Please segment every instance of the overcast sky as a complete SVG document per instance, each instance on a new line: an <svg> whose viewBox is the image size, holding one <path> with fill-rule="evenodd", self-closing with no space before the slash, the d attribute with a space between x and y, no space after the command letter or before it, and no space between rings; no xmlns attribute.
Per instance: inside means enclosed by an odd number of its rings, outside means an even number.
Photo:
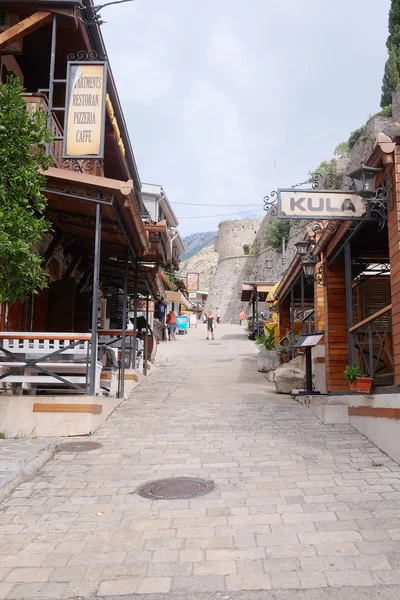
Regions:
<svg viewBox="0 0 400 600"><path fill-rule="evenodd" d="M198 204L202 206L172 205L180 220L180 231L184 235L199 231L215 230L221 220L263 215L262 197L275 187L288 187L307 178L308 171L332 156L334 148L379 109L381 81L385 61L389 0L160 0L135 0L130 3L112 6L101 11L106 22L102 28L125 115L142 182L162 184L170 202ZM274 178L274 156L276 160L276 182Z"/></svg>

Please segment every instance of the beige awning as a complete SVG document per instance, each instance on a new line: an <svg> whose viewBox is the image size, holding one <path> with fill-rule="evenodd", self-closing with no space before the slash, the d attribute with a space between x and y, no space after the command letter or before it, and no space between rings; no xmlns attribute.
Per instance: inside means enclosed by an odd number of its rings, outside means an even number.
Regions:
<svg viewBox="0 0 400 600"><path fill-rule="evenodd" d="M168 302L180 302L181 300L181 293L178 291L176 291L166 290L165 295L165 301Z"/></svg>
<svg viewBox="0 0 400 600"><path fill-rule="evenodd" d="M257 285L257 292L261 292L268 293L272 290L275 285L274 283L270 283L272 284Z"/></svg>

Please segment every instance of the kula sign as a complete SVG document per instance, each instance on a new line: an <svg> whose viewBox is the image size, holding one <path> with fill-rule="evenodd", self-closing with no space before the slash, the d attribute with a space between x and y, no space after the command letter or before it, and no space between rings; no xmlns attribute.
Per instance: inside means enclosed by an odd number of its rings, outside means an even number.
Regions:
<svg viewBox="0 0 400 600"><path fill-rule="evenodd" d="M367 207L362 197L353 192L337 191L327 191L280 189L278 192L278 217L287 218L313 220L331 220L336 219L347 220L363 218L367 211Z"/></svg>
<svg viewBox="0 0 400 600"><path fill-rule="evenodd" d="M104 142L105 112L107 67L107 62L89 62L83 63L69 62L67 68L66 102L65 117L65 127L63 149L63 158L103 158Z"/></svg>

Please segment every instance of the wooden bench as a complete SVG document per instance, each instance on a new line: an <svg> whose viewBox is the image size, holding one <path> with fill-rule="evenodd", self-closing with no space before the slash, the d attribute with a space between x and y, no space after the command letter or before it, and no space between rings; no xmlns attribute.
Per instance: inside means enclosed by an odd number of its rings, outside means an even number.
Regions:
<svg viewBox="0 0 400 600"><path fill-rule="evenodd" d="M21 385L23 391L37 392L39 387L45 391L49 391L49 386L57 386L57 393L64 391L61 387L72 389L80 393L87 393L89 381L89 373L91 346L91 333L52 333L0 332L0 384L9 383ZM103 366L101 362L97 361L96 369L95 394L101 394L101 374Z"/></svg>

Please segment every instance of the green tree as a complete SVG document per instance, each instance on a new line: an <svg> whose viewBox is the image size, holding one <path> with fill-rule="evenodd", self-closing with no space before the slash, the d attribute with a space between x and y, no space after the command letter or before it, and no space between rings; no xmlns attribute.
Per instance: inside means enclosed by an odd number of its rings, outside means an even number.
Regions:
<svg viewBox="0 0 400 600"><path fill-rule="evenodd" d="M45 177L38 169L46 170L52 162L52 158L44 153L44 144L52 140L46 126L46 114L40 111L29 115L23 96L23 90L16 77L10 77L6 85L0 85L0 302L11 303L18 300L22 301L33 293L37 293L47 285L47 278L43 270L41 256L32 250L33 246L41 240L45 232L49 230L50 224L45 218L46 199L42 192L45 185Z"/></svg>
<svg viewBox="0 0 400 600"><path fill-rule="evenodd" d="M336 147L334 151L334 156L340 158L345 158L349 156L350 150L348 142L340 142Z"/></svg>
<svg viewBox="0 0 400 600"><path fill-rule="evenodd" d="M271 247L277 251L282 253L282 239L284 238L286 241L286 245L289 238L290 230L291 225L289 220L285 219L275 219L267 228L265 232L265 247Z"/></svg>
<svg viewBox="0 0 400 600"><path fill-rule="evenodd" d="M389 31L389 35L387 41L387 47L389 55L385 65L385 68L382 85L381 105L382 109L392 103L392 93L400 82L400 0L391 0L391 7L389 13L389 23L388 27Z"/></svg>

